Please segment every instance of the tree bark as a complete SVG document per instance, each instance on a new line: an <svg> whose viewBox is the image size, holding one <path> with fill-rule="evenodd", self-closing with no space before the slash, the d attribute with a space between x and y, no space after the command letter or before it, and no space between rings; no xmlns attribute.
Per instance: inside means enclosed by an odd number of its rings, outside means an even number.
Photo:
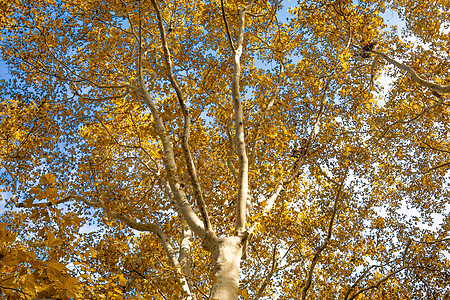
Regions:
<svg viewBox="0 0 450 300"><path fill-rule="evenodd" d="M233 237L219 238L215 244L212 253L214 261L213 278L214 283L211 291L210 300L238 300L239 282L240 261L242 254L242 238L237 236L231 236Z"/></svg>

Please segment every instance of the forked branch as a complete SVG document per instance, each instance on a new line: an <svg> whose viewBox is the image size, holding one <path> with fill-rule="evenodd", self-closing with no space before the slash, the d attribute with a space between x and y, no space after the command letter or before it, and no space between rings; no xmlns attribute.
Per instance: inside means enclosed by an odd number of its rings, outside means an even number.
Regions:
<svg viewBox="0 0 450 300"><path fill-rule="evenodd" d="M404 270L404 269L411 268L411 267L404 266L388 274L382 278L370 285L357 291L356 293L349 297L348 296L348 295L343 299L348 300L346 299L351 300L356 299L357 296L366 291L372 289L379 287L382 283L388 280L393 276L398 273Z"/></svg>
<svg viewBox="0 0 450 300"><path fill-rule="evenodd" d="M429 111L444 104L444 98L440 96L440 100L435 104L424 108L421 112L410 119L408 120L399 120L393 123L391 126L398 124L406 124L414 121L421 117Z"/></svg>
<svg viewBox="0 0 450 300"><path fill-rule="evenodd" d="M181 187L177 169L172 141L168 134L163 121L157 108L156 105L147 88L143 77L141 65L138 65L138 74L141 94L144 101L150 109L154 120L158 135L162 143L164 151L163 160L165 166L168 174L168 179L172 193L173 193L175 201L183 216L191 228L200 238L204 238L206 234L205 228L203 223L194 212L187 199L186 195Z"/></svg>
<svg viewBox="0 0 450 300"><path fill-rule="evenodd" d="M212 231L211 225L199 180L198 179L196 170L189 147L190 125L190 114L188 109L186 106L186 101L176 78L174 75L171 56L163 23L162 14L156 0L151 0L152 5L156 13L158 21L158 26L162 43L162 47L169 80L176 93L178 100L184 119L182 142L182 146L187 167L194 193L203 221L206 231Z"/></svg>
<svg viewBox="0 0 450 300"><path fill-rule="evenodd" d="M384 264L378 265L373 265L367 268L350 288L346 292L344 296L344 300L352 300L356 299L361 294L369 290L377 288L383 283L385 282L395 275L407 269L422 269L433 270L432 268L422 265L406 265L405 259L410 248L412 242L418 243L431 244L450 241L450 238L446 238L442 239L436 240L430 242L411 240L413 239L408 240L405 247L403 251L402 260L402 267L399 268L390 272L376 281L364 287L362 287L352 294L352 293L361 282L369 274L372 269L377 268L385 268L395 260L388 261Z"/></svg>

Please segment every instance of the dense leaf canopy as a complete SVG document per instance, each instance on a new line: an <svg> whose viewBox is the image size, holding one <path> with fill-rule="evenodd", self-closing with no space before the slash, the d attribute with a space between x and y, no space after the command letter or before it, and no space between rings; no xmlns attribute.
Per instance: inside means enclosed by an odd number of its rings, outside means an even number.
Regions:
<svg viewBox="0 0 450 300"><path fill-rule="evenodd" d="M0 183L3 190L0 230L0 296L5 299L59 298L64 299L208 299L236 299L220 293L229 249L237 249L239 286L232 292L242 299L444 299L450 292L449 216L450 114L450 5L448 0L359 0L244 1L228 0L205 1L113 0L12 0L0 2L0 51L7 70L0 84Z"/></svg>

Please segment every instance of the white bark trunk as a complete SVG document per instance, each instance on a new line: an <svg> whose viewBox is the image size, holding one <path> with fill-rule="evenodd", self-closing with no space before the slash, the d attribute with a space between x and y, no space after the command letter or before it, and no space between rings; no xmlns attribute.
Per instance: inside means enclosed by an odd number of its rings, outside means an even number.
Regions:
<svg viewBox="0 0 450 300"><path fill-rule="evenodd" d="M213 277L214 283L211 291L210 300L238 300L239 282L240 261L242 254L242 238L235 236L231 236L233 237L219 238L212 253L214 261Z"/></svg>

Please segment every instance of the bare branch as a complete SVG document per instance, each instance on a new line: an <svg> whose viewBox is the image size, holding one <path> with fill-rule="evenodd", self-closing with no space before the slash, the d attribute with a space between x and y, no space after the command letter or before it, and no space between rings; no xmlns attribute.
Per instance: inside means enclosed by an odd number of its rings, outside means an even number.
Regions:
<svg viewBox="0 0 450 300"><path fill-rule="evenodd" d="M51 203L53 202L48 202L32 203L28 205L22 202L23 203L18 203L17 206L18 208L35 207L49 207L55 205L57 205L71 200L69 199L60 199Z"/></svg>
<svg viewBox="0 0 450 300"><path fill-rule="evenodd" d="M413 240L409 239L406 246L404 252L403 250L402 260L402 264L405 264L406 257L410 246L412 241Z"/></svg>
<svg viewBox="0 0 450 300"><path fill-rule="evenodd" d="M422 143L426 145L429 149L440 152L448 154L450 154L450 151L448 150L441 149L434 147L427 143L422 141Z"/></svg>
<svg viewBox="0 0 450 300"><path fill-rule="evenodd" d="M0 284L0 289L6 289L15 291L20 293L26 296L31 296L31 295L22 291L22 290L10 287L2 286Z"/></svg>
<svg viewBox="0 0 450 300"><path fill-rule="evenodd" d="M376 55L371 65L371 70L370 68L371 76L371 85L373 85L374 73L376 67L379 61L380 55Z"/></svg>
<svg viewBox="0 0 450 300"><path fill-rule="evenodd" d="M157 108L146 86L143 76L143 71L141 63L141 57L138 57L138 64L137 69L140 91L144 101L150 109L153 117L158 135L162 143L164 151L163 162L167 171L169 184L177 206L188 224L191 228L202 240L206 235L205 227L202 221L198 217L188 202L186 195L181 186L176 164L174 151L171 139L168 134L163 121ZM157 7L156 3L153 4ZM159 19L161 16L159 13Z"/></svg>
<svg viewBox="0 0 450 300"><path fill-rule="evenodd" d="M185 219L191 228L199 237L204 238L206 234L204 225L195 213L189 204L186 196L180 185L180 179L178 175L174 152L171 140L167 132L162 119L156 106L146 87L142 74L142 69L138 65L138 74L141 93L144 101L150 109L155 123L156 128L164 149L163 161L168 173L168 180L176 202Z"/></svg>
<svg viewBox="0 0 450 300"><path fill-rule="evenodd" d="M269 15L269 13L261 14L255 14L250 12L246 12L247 15L254 17L264 17L268 15Z"/></svg>
<svg viewBox="0 0 450 300"><path fill-rule="evenodd" d="M444 163L431 168L423 172L423 174L426 174L437 169L448 166L450 165L450 161L445 163Z"/></svg>
<svg viewBox="0 0 450 300"><path fill-rule="evenodd" d="M186 279L190 291L194 290L193 289L193 284L191 278L192 277L191 270L191 265L192 259L191 255L192 237L192 232L188 226L183 226L183 236L180 247L180 252L178 260L179 264L184 275ZM195 295L192 294L193 299L196 299Z"/></svg>
<svg viewBox="0 0 450 300"><path fill-rule="evenodd" d="M156 168L153 168L149 166L149 162L144 162L140 157L134 156L128 156L124 159L131 159L136 160L144 166L147 170L156 175L160 175L160 171L158 165L157 165L155 160L150 155L152 161L155 163Z"/></svg>
<svg viewBox="0 0 450 300"><path fill-rule="evenodd" d="M450 242L450 236L449 238L445 238L432 241L420 241L412 240L417 243L430 244L434 244L444 242Z"/></svg>
<svg viewBox="0 0 450 300"><path fill-rule="evenodd" d="M126 97L132 91L137 91L137 89L136 88L132 86L127 84L119 86L105 86L102 88L109 89L122 89L126 88L127 90L124 92L118 95L114 96L110 96L98 98L93 98L83 95L79 90L75 83L72 83L70 86L74 89L74 93L75 95L87 100L94 101L103 101L107 100L120 99Z"/></svg>

